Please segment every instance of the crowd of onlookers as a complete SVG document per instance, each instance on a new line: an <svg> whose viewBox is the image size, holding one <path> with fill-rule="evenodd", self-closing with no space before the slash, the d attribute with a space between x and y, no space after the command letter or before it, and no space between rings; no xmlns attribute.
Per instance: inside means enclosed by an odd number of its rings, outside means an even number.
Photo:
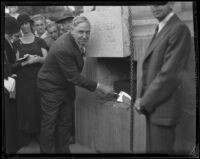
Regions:
<svg viewBox="0 0 200 159"><path fill-rule="evenodd" d="M41 118L41 112L39 95L36 84L38 72L42 65L50 49L53 44L60 36L69 31L74 16L68 13L63 15L60 19L54 20L48 19L50 18L45 18L42 14L30 15L26 13L19 13L12 14L12 12L9 14L5 13L5 34L4 63L4 82L5 104L5 141L5 151L9 153L15 153L22 147L27 146L30 142L34 141L39 143L40 124ZM75 139L74 129L73 127L71 142L73 143ZM22 59L29 59L25 60Z"/></svg>
<svg viewBox="0 0 200 159"><path fill-rule="evenodd" d="M5 25L4 50L2 50L2 55L4 59L4 98L6 141L6 149L9 153L17 151L15 139L19 139L19 148L27 145L34 140L40 144L40 153L70 153L71 136L74 136L74 111L76 95L75 85L93 92L97 91L109 97L113 97L117 94L113 87L88 78L81 74L84 64L85 54L87 50L86 44L89 42L91 30L91 22L84 16L69 16L53 21L41 15L36 15L30 16L26 14L20 14L13 17L10 15L5 15ZM184 96L183 91L191 86L186 80L191 64L195 65L195 61L190 60L194 53L190 30L186 24L179 18L173 10L174 2L162 1L164 2L156 2L150 7L152 14L158 21L154 34L147 48L142 64L142 78L138 81L137 98L134 102L133 107L140 114L144 114L146 121L146 149L147 153L160 154L166 154L170 155L175 153L176 129L184 123L183 116L185 112L189 113L185 108L184 102L189 102L194 100L192 95L185 100L182 100ZM15 33L19 33L17 37Z"/></svg>
<svg viewBox="0 0 200 159"><path fill-rule="evenodd" d="M68 12L64 13L60 19L54 20L47 18L41 14L38 14L30 16L31 20L33 21L32 30L35 36L39 37L45 40L46 43L48 47L49 48L58 37L64 33L69 31L71 23L74 17L75 16L71 13L71 14ZM14 41L20 37L22 36L21 30L20 32L15 33L12 38L13 38L13 42ZM20 14L18 14L15 16L16 20L19 15ZM11 14L8 15L12 16Z"/></svg>
<svg viewBox="0 0 200 159"><path fill-rule="evenodd" d="M91 25L88 19L83 16L77 16L67 13L62 14L61 18L56 20L45 18L42 14L30 15L26 13L15 14L11 14L5 14L5 33L4 38L5 46L2 51L4 58L4 97L5 120L5 152L10 153L15 153L21 148L29 146L32 142L39 144L40 148L40 153L70 153L69 145L75 142L75 105L76 91L75 86L81 87L93 92L97 91L106 95L111 96L115 94L112 86L108 86L102 83L89 79L81 74L83 69L86 50L86 44L90 39Z"/></svg>

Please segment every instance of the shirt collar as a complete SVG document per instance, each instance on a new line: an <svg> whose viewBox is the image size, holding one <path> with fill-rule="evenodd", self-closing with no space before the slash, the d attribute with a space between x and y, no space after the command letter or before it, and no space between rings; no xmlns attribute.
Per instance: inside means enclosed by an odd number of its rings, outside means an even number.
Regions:
<svg viewBox="0 0 200 159"><path fill-rule="evenodd" d="M86 50L86 49L85 45L81 45L74 39L79 48L81 52L81 54L85 54Z"/></svg>
<svg viewBox="0 0 200 159"><path fill-rule="evenodd" d="M70 34L72 38L78 47L82 55L85 55L86 51L86 46L84 45L80 45L75 39L71 33L72 32L67 33Z"/></svg>
<svg viewBox="0 0 200 159"><path fill-rule="evenodd" d="M46 30L40 37L39 35L36 30L35 32L35 36L38 37L42 38L43 39L47 37L48 33Z"/></svg>
<svg viewBox="0 0 200 159"><path fill-rule="evenodd" d="M164 19L163 21L162 19L162 21L158 23L159 28L158 32L160 32L162 29L171 18L174 14L174 12L170 12Z"/></svg>

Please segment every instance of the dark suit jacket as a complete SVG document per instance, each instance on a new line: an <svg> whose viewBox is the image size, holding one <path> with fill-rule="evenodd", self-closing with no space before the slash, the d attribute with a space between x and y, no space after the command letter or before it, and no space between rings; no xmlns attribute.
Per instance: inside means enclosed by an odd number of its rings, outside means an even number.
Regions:
<svg viewBox="0 0 200 159"><path fill-rule="evenodd" d="M58 95L58 97L62 100L64 97L64 100L74 100L75 98L75 85L85 88L91 91L92 91L96 90L97 82L88 79L84 77L80 74L83 68L84 62L79 48L74 39L70 33L63 34L57 41L56 39L55 43L51 46L51 48L43 65L38 74L38 86L40 89L52 91L57 91Z"/></svg>
<svg viewBox="0 0 200 159"><path fill-rule="evenodd" d="M44 38L44 40L46 43L48 47L45 49L49 50L51 46L55 41L54 39L53 39L49 36L48 36Z"/></svg>
<svg viewBox="0 0 200 159"><path fill-rule="evenodd" d="M11 67L12 69L11 65L10 58L9 58L11 54L12 56L13 51L12 53L12 48L6 39L4 37L4 50L2 50L3 52L3 57L4 67L3 71L4 79L7 79L11 74ZM9 94L7 90L6 90L4 86L4 93L8 95Z"/></svg>
<svg viewBox="0 0 200 159"><path fill-rule="evenodd" d="M7 39L4 38L4 55L3 53L4 59L4 79L6 76L6 78L10 75L11 75L13 67L12 65L15 63L16 59L16 49L12 46L10 44L7 40Z"/></svg>
<svg viewBox="0 0 200 159"><path fill-rule="evenodd" d="M4 104L2 108L3 113L3 118L2 118L5 125L3 125L5 138L6 140L5 144L6 152L9 153L16 153L17 149L19 149L19 145L17 139L17 115L17 109L16 105L15 100L11 100L9 96L9 93L7 89L2 85L2 87L4 87L4 95L2 100L4 103ZM12 71L13 67L12 64L14 64L16 59L15 56L16 50L10 45L8 41L4 38L3 58L4 66L4 79L6 79L10 76L12 75Z"/></svg>
<svg viewBox="0 0 200 159"><path fill-rule="evenodd" d="M173 125L177 123L179 119L181 112L181 85L182 75L185 70L185 67L191 47L191 37L190 32L187 26L175 15L167 22L167 23L164 27L159 33L156 38L152 40L149 46L145 55L142 67L143 75L142 84L139 84L141 92L140 96L141 98L141 108L146 111L149 116L151 122L161 125Z"/></svg>

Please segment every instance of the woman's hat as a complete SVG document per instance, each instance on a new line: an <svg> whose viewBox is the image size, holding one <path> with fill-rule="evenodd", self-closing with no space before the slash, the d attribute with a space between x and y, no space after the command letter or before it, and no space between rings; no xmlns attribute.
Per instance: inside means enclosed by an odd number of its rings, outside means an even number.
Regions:
<svg viewBox="0 0 200 159"><path fill-rule="evenodd" d="M21 27L21 25L27 22L31 22L32 23L33 22L29 16L30 15L28 15L24 13L22 14L20 14L17 19L18 22L20 27Z"/></svg>
<svg viewBox="0 0 200 159"><path fill-rule="evenodd" d="M5 33L11 35L15 34L15 33L19 32L19 25L17 21L14 17L10 16L5 16Z"/></svg>

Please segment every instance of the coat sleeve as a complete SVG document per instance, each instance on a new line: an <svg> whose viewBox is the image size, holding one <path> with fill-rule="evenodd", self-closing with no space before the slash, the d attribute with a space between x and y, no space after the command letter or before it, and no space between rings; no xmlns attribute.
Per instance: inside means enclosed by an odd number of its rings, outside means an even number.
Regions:
<svg viewBox="0 0 200 159"><path fill-rule="evenodd" d="M176 27L169 35L168 46L164 54L164 57L163 64L160 71L157 74L157 75L151 83L150 85L145 92L141 99L141 108L149 112L153 111L158 107L160 103L165 102L176 89L180 86L181 82L181 72L188 58L190 51L191 38L189 29L184 25L178 26L180 27Z"/></svg>
<svg viewBox="0 0 200 159"><path fill-rule="evenodd" d="M71 82L75 85L85 88L91 91L95 91L97 86L97 82L90 80L81 75L77 65L75 59L74 55L67 52L62 51L57 54L56 55L56 59L58 63L58 64L62 71L67 81Z"/></svg>

